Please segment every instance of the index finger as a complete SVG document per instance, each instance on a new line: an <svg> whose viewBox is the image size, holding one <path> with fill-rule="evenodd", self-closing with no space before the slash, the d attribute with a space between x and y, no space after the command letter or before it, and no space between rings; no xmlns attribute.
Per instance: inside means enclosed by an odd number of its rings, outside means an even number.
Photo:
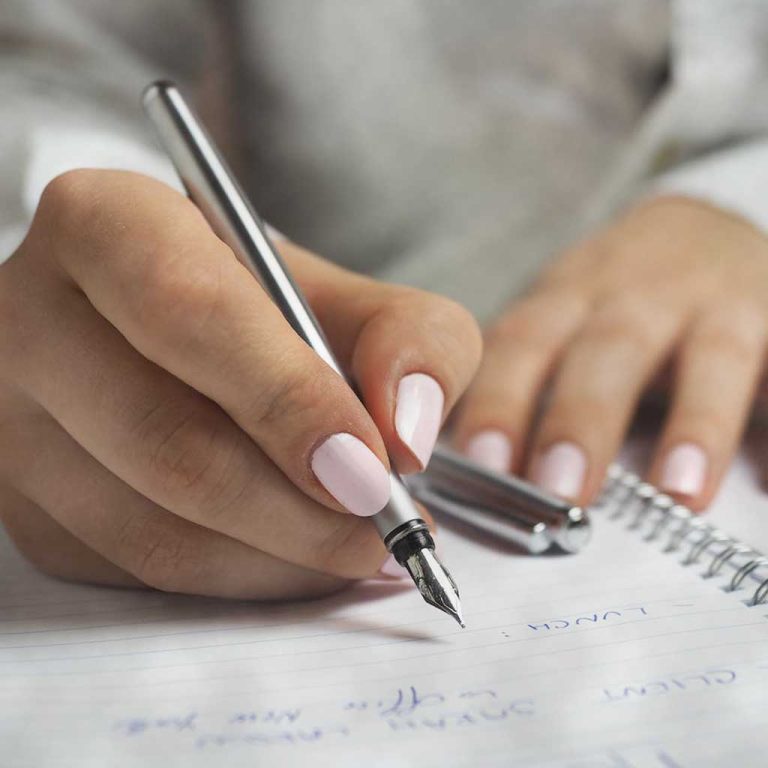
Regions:
<svg viewBox="0 0 768 768"><path fill-rule="evenodd" d="M90 302L140 353L220 405L298 487L319 502L365 516L378 512L389 499L388 459L377 427L347 384L297 336L258 283L213 233L193 203L160 182L132 173L112 171L75 171L55 179L45 192L29 238L43 238L58 264L86 295Z"/></svg>

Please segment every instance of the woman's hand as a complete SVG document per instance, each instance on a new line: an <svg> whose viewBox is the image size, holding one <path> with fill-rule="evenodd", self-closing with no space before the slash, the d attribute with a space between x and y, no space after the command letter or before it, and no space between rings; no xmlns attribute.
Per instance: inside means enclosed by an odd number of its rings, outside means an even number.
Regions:
<svg viewBox="0 0 768 768"><path fill-rule="evenodd" d="M673 362L672 404L649 471L650 481L698 510L709 504L739 442L764 365L768 327L768 239L744 221L695 200L666 196L637 206L606 229L571 250L546 271L530 293L506 312L487 334L485 360L458 419L455 436L458 445L476 459L496 469L523 472L553 493L585 503L596 496L608 464L616 455L640 397L667 361ZM552 381L538 426L532 425L543 390Z"/></svg>
<svg viewBox="0 0 768 768"><path fill-rule="evenodd" d="M62 175L47 187L25 242L0 270L0 516L20 549L43 570L62 577L114 584L144 584L171 591L244 598L272 598L321 594L351 580L376 574L387 554L368 518L389 500L388 454L402 472L416 471L426 463L442 420L470 380L479 359L480 337L468 313L449 301L414 290L380 284L332 266L297 247L285 244L283 252L341 359L355 379L366 407L291 329L265 293L187 199L160 183L132 173L82 170Z"/></svg>

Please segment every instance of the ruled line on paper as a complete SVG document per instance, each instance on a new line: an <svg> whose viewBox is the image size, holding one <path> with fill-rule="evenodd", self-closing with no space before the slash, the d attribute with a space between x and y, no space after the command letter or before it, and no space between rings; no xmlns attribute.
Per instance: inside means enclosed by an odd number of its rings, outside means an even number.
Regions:
<svg viewBox="0 0 768 768"><path fill-rule="evenodd" d="M515 683L524 680L555 675L561 676L571 672L577 672L601 667L607 663L603 659L589 663L559 667L555 670L550 669L505 676L506 683ZM333 689L338 688L339 680L327 683L295 686L282 686L270 688L262 687L256 689L259 694L291 694L316 690ZM685 653L761 644L765 642L764 637L751 640L742 640L723 643L692 646L684 649ZM414 673L410 672L384 677L366 679L366 685L391 684L406 679L413 682L432 673ZM632 661L643 661L679 655L680 649L664 651L654 654L635 657L624 657L611 660L608 664L625 664ZM221 692L217 699L220 704L225 698L241 698L242 691ZM99 685L94 686L89 684L88 691L102 690L107 691L115 690L113 686ZM190 681L155 681L149 685L155 686L166 686ZM482 665L474 664L460 667L456 671L462 672L474 669ZM606 686L601 684L596 686L584 686L586 690L598 690ZM754 685L763 691L763 681L756 680ZM169 696L164 698L170 702L177 701L177 696ZM206 681L215 681L228 678L206 678ZM153 694L153 701L161 701L164 697L158 697ZM138 683L134 687L143 688L146 684ZM736 664L743 664L742 660L736 660Z"/></svg>
<svg viewBox="0 0 768 768"><path fill-rule="evenodd" d="M657 715L663 718L666 724L676 723L685 721L690 717L694 718L717 707L717 703L710 700L702 706L697 707L693 710L681 711L678 717L670 720L669 713L665 712L661 712ZM746 682L742 681L739 683L740 691L740 702L746 705L751 701L757 698L762 692L760 681ZM552 703L550 700L547 707L548 713L551 717L553 711L561 710L568 705L565 702L561 701L559 706L551 707ZM580 686L580 693L598 692L601 686ZM581 735L585 735L589 731L583 730ZM694 703L689 695L688 700ZM632 706L631 702L628 706Z"/></svg>
<svg viewBox="0 0 768 768"><path fill-rule="evenodd" d="M42 584L36 588L25 592L15 591L13 597L25 597L25 602L7 603L0 603L0 611L10 608L24 608L30 605L53 606L66 602L90 601L99 592L106 589L91 585L65 584L46 576L33 569L29 576L38 578ZM501 552L493 552L493 565L506 571L507 567L528 569L532 561L530 557L523 557L518 554ZM128 600L168 596L153 590L107 588L112 595L122 597ZM556 571L569 570L575 567L576 561L570 555L564 558L544 556L535 560L540 564L551 564ZM47 599L36 604L33 598L40 596L41 588L48 592L60 592L65 597L73 591L82 592L82 598L75 600ZM605 520L605 527L596 533L612 540L619 529L613 524L609 524ZM485 560L488 552L481 544L472 544L471 558L481 557ZM666 557L664 553L660 553L659 565L671 566L668 570L677 570L678 564L673 558ZM455 555L465 547L466 541L455 535L450 535L452 546L456 547ZM216 598L202 596L198 597L178 596L184 599L192 599L214 605L221 601ZM648 547L634 538L628 538L626 544L637 550L644 550ZM594 548L578 555L578 563L582 564L594 557ZM538 582L543 589L558 587L563 582ZM600 565L608 566L610 561L603 556L599 558ZM622 569L615 569L612 575L613 579L622 574ZM466 581L466 576L471 574L471 568L467 567L467 573L462 581ZM538 573L537 579L546 574ZM0 532L0 544L3 537ZM448 566L451 559L449 552ZM594 583L601 583L598 578ZM612 551L611 556L618 554Z"/></svg>
<svg viewBox="0 0 768 768"><path fill-rule="evenodd" d="M688 628L674 631L610 641L611 642L591 644L590 649L611 647L628 643L633 643L695 632L713 631L754 626L764 626L763 620L755 622L725 625L710 628L704 627ZM258 661L266 659L309 654L337 653L338 649L328 649L321 651L307 651L300 653L259 656L253 657L239 657L232 662L219 660L199 660L171 665L152 665L133 669L132 671L165 669L216 664L250 661ZM398 657L399 663L465 652L469 650L485 650L532 640L545 638L546 637L510 639L493 643L481 644L467 648L459 647L448 648L441 651ZM21 660L27 663L45 663L53 661L67 661L90 660L106 658L124 658L128 656L142 655L131 652L81 657L67 657ZM351 663L347 660L339 664L312 667L312 672L331 670L342 668L356 668L391 662L389 659L376 659L371 661ZM543 655L548 655L553 652L548 650L543 652L515 656L515 662L520 662ZM577 645L570 648L556 649L557 654L583 650L583 645ZM407 641L398 641L386 645L397 645ZM116 670L104 670L102 674L108 674ZM158 653L158 650L144 653ZM370 647L364 645L357 649ZM639 622L626 622L632 624Z"/></svg>
<svg viewBox="0 0 768 768"><path fill-rule="evenodd" d="M0 626L5 624L49 620L56 618L81 617L113 613L122 615L140 612L153 612L186 609L184 605L165 605L148 608L145 606L133 608L115 608L112 603L110 608L104 611L72 612L64 614L47 614L43 617L23 617L11 619L0 619ZM220 608L222 613L245 613L263 609L264 604L240 601L229 604L217 601L213 608ZM639 590L654 591L667 585L667 582L646 582L641 585L634 581L627 584L612 584L610 589L622 593ZM592 586L604 588L599 592L590 591L567 596L569 600L586 599L605 595L604 582L596 582ZM370 615L383 615L393 613L402 613L402 606L366 611ZM314 616L304 616L288 624L299 625L314 622L319 618ZM520 609L540 605L542 600L532 602L508 605L510 609ZM507 606L507 599L517 594L530 594L530 590L521 589L514 592L504 593L504 599ZM542 591L557 590L561 588L562 584L542 585ZM468 598L487 595L484 591L462 593ZM209 619L211 615L210 611L198 614L199 619ZM278 626L281 622L276 622L260 624L260 626ZM177 616L165 614L168 620L174 620ZM270 605L263 610L267 613L273 613ZM31 631L58 631L59 628ZM178 596L185 600L197 600L184 596ZM11 633L0 631L0 636ZM182 615L183 619L196 618ZM687 595L678 599L688 599ZM191 604L190 608L200 608ZM177 597L172 594L167 597Z"/></svg>
<svg viewBox="0 0 768 768"><path fill-rule="evenodd" d="M223 643L124 652L118 655L133 655L181 652L241 646L272 642L286 643L296 641L326 637L333 637L370 632L369 628L335 631L288 637L274 637ZM603 624L599 626L587 625L570 631L569 634L579 634L587 631L592 633L634 624L716 613L740 611L743 607L738 605L699 611L666 614L658 616L644 616L639 619ZM86 644L104 643L163 638L168 634L137 636L124 639L119 638L91 639L44 644L32 644L3 646L0 651L69 646L79 647ZM507 621L501 624L454 631L436 636L435 641L447 637L465 637L482 632L487 632L515 626L525 626L528 622L520 621L514 623ZM355 646L347 646L320 651L312 650L295 652L287 651L293 655L300 655L308 653L324 653L342 650L358 650L362 648L375 648L407 643L421 642L422 639L405 638L382 643L366 643ZM0 660L0 664L5 663L102 658L110 657L109 654L86 656L71 656L55 658ZM420 622L404 622L400 624L388 625L389 629L408 628L415 626L443 623L439 617L421 620ZM555 634L537 635L524 638L510 639L509 643L549 639L559 636ZM273 658L287 654L270 654L259 658ZM196 633L179 632L183 636ZM498 613L494 610L487 613Z"/></svg>
<svg viewBox="0 0 768 768"><path fill-rule="evenodd" d="M628 643L642 642L643 640L663 638L675 635L702 631L701 627L672 632L627 639L600 644L591 645L589 649L600 648L607 648ZM398 661L407 661L422 660L426 658L445 655L451 651L445 651L399 658ZM543 652L514 657L514 662L519 663L535 657L550 655L552 651L541 651ZM716 629L731 629L752 626L762 626L763 622L750 623L729 625L725 627L719 627ZM357 663L349 666L356 669L365 666L390 662L387 660L376 660L367 662ZM507 642L499 642L475 647L470 650L480 650L507 645ZM584 647L579 645L557 650L557 654L582 651ZM346 665L330 665L323 667L313 667L312 672L334 670ZM456 669L466 669L483 666L486 662L475 665L468 665ZM641 658L648 658L646 655ZM680 651L672 651L676 653Z"/></svg>
<svg viewBox="0 0 768 768"><path fill-rule="evenodd" d="M115 622L110 625L80 625L64 627L45 628L34 630L21 630L0 632L0 637L6 637L39 633L44 634L72 631L86 631L93 629L116 627L129 627L133 624L139 626L146 624L167 622L196 620L209 621L212 617L222 619L249 613L249 608L245 605L241 610L233 611L229 609L221 613L217 612L213 617L209 613L195 614L193 606L189 607L193 614L187 614L185 605L183 615L176 614L169 617L163 616L131 623L121 622ZM181 630L177 632L159 633L151 635L139 635L92 639L84 638L81 642L105 642L123 640L127 641L138 639L164 636L178 636L198 633L213 633L223 631L247 631L249 625L243 626L239 624L235 626L217 627L199 630ZM255 629L280 629L290 626L302 626L318 620L317 616L303 617L287 623L280 619L270 621L263 618L257 618L251 626ZM393 607L353 614L357 620L362 620L378 618L385 620L388 615L402 615L402 609L399 605ZM535 603L519 603L505 606L505 612L520 611L537 604ZM568 598L575 600L586 600L592 597L596 599L600 596L593 593L581 593ZM407 623L413 625L428 626L439 622L439 618ZM624 592L635 592L650 588L653 592L653 585L635 585ZM474 612L473 616L483 616L500 610L496 607ZM153 613L163 610L162 606L150 609ZM690 599L689 594L675 599ZM313 633L313 636L321 636L326 633ZM658 601L645 601L650 605ZM79 644L65 642L60 644ZM5 648L12 648L17 646L5 646ZM140 612L142 609L134 609Z"/></svg>
<svg viewBox="0 0 768 768"><path fill-rule="evenodd" d="M113 588L104 588L112 597L82 604L106 605L114 606L114 598L145 602L149 600L164 603L154 607L166 609L171 602L179 601L207 605L215 609L222 605L221 599L164 593L151 590L125 590ZM539 593L547 593L556 592L573 584L571 579L565 580L559 579L551 582L537 581L536 588ZM22 609L33 607L55 607L80 601L58 601L39 603L20 603L9 605L0 604L0 610L11 608ZM579 585L605 589L606 585L604 577L592 580L586 579L580 580ZM481 585L474 589L463 587L462 594L469 598L487 594L487 590ZM530 587L508 590L501 579L505 597L512 597L518 594L530 594ZM628 580L624 583L613 580L611 588L619 589L629 589L637 586L637 580ZM642 583L646 589L653 590L667 586L667 582L663 580ZM269 611L287 613L291 611L291 606L269 605ZM345 601L343 596L325 599L323 606ZM21 617L17 619L0 618L0 626L7 621L19 621L34 620L34 617ZM249 601L230 601L238 605L250 605ZM42 619L52 619L53 615L46 612ZM317 617L312 615L302 621L314 621ZM366 588L366 582L360 582L356 587ZM391 583L379 584L391 588Z"/></svg>
<svg viewBox="0 0 768 768"><path fill-rule="evenodd" d="M535 747L529 747L520 753L521 760L504 764L512 768L528 768L532 763L543 768L570 768L574 766L594 766L598 768L635 768L641 765L650 768L686 768L695 764L673 760L664 749L658 749L662 757L659 762L652 764L645 760L640 763L624 758L622 754L638 748L637 725L630 722L612 730L609 746L606 745L605 727L601 722L585 724L579 731L579 742L581 746L591 745L590 754L568 752L568 757L548 759L542 766L538 757L540 750ZM656 746L670 740L669 735L681 727L700 724L704 716L711 716L719 707L709 706L678 714L671 720L667 711L659 712L655 724L657 728L654 739L650 743ZM756 741L754 734L736 713L723 712L721 716L730 716L734 718L733 727L721 729L718 721L717 734L704 742L708 746L722 749L724 743L731 741L728 737L737 737L741 740ZM386 735L375 740L374 744L386 743ZM762 701L762 697L754 696L751 700ZM506 758L508 753L500 753Z"/></svg>
<svg viewBox="0 0 768 768"><path fill-rule="evenodd" d="M155 768L173 754L189 768L204 768L214 762L240 767L277 763L283 768L302 768L316 764L316 755L341 768L356 768L363 749L395 764L417 754L428 765L448 765L457 754L499 754L493 765L540 765L563 768L566 758L549 766L555 752L572 757L593 749L611 766L632 753L611 750L627 740L670 739L668 754L680 765L703 765L696 750L710 734L719 746L744 747L727 742L740 717L759 730L768 700L761 663L768 664L766 609L744 607L739 597L722 593L717 583L701 581L701 567L681 568L677 555L667 556L612 524L598 527L590 549L575 557L509 560L470 541L455 540L457 561L467 568L462 593L476 607L475 622L463 633L423 607L415 591L366 602L377 593L366 585L311 605L262 606L178 597L149 592L124 593L42 588L29 599L48 604L0 611L0 657L21 663L0 663L0 743L11 733L46 737L19 739L28 765L48 764L44 757L64 755L73 766L84 742L98 762L120 768ZM198 752L193 739L185 742L162 730L135 737L116 731L115 724L133 718L165 722L197 710L202 737L245 734L246 740ZM652 685L660 678L727 668L735 670L738 680L731 687L699 686L655 698L650 694L622 699L624 687ZM394 692L412 687L422 696L412 724L408 712L391 725L340 711L345 702L392 700ZM469 723L458 695L483 687L496 691L500 708L523 695L532 702L530 719L483 720L476 705ZM297 728L263 725L273 706L304 710ZM226 725L235 714L257 710L257 725ZM481 574L497 580L497 594L485 600ZM347 729L339 742L328 736L335 724ZM5 603L20 602L6 594Z"/></svg>
<svg viewBox="0 0 768 768"><path fill-rule="evenodd" d="M118 642L215 633L252 631L256 629L283 629L293 626L303 626L307 622L283 623L268 623L255 622L245 625L234 625L201 629L187 629L171 632L146 635L130 635L101 638L85 638L73 641L64 641L56 643L12 645L0 645L0 652L9 649L72 646L87 644ZM130 624L117 623L108 625L37 630L0 633L0 637L56 632L86 631L96 629L134 626ZM328 637L374 631L369 628L361 628L352 630L333 630L305 635L280 636L280 640L284 642L309 638ZM427 625L438 625L444 623L444 619L439 616L387 625L391 629ZM641 602L646 606L666 604L679 600L692 598L686 596ZM485 610L472 612L472 618L499 613L499 608L490 608ZM538 602L504 608L511 613L530 607L538 607ZM453 635L466 635L481 629L499 628L491 626L478 628L472 627L461 632L449 633ZM166 623L173 620L167 617L136 623L135 626L141 626L146 623ZM358 621L368 618L379 618L382 614L372 613L353 617ZM571 614L589 613L594 606L590 604L590 608L569 609ZM250 642L256 643L275 641L276 637L265 637ZM524 623L533 623L547 620L538 617ZM623 606L620 610L627 610L633 608L632 604ZM667 616L692 614L666 614ZM507 626L510 622L498 626Z"/></svg>
<svg viewBox="0 0 768 768"><path fill-rule="evenodd" d="M611 732L609 741L606 740L605 724L594 706L591 711L597 716L578 725L578 751L572 747L567 750L568 759L561 763L546 763L548 767L571 765L575 759L584 753L585 745L595 736L593 749L602 747L603 751L610 752L610 762L590 761L589 765L617 766L617 751L623 740L630 739L636 747L638 740L637 723L629 719L618 723ZM540 765L540 746L536 744L536 736L523 745L517 737L523 734L518 730L514 735L508 731L514 725L507 720L499 725L510 738L495 745L487 740L492 737L493 731L484 731L483 741L469 745L463 740L453 746L451 754L455 755L455 749L461 746L471 747L474 764L485 762L486 747L501 748L504 759L502 765L509 765L509 747L513 745L516 758L528 754L535 756L521 763L516 761L514 765L530 765L535 758L535 765ZM675 733L674 728L678 723L695 723L704 715L710 715L717 709L709 701L702 705L678 711L679 717L670 718L670 712L665 708L658 708L650 721L656 728L656 738L652 741L657 747L665 734ZM567 704L561 697L557 708L547 707L545 715L521 721L521 726L528 735L533 727L546 733L546 721L556 719L557 715L566 711ZM436 745L419 740L416 734L401 732L399 736L407 741L407 755L414 761L420 752L432 760L436 759L434 752ZM393 734L385 728L376 732L366 734L365 747L369 750L379 744L391 746ZM725 728L718 728L718 735L732 731L737 732L728 718L739 714L727 711L717 722ZM628 768L634 765L651 766L646 760L638 764L633 759L630 763L622 759L620 764ZM625 744L621 751L628 755L637 755ZM749 703L756 698L749 690L744 703ZM670 763L660 764L656 768L672 768ZM472 743L472 735L462 732L468 742ZM739 719L735 724L744 726L743 721ZM446 764L444 760L437 764Z"/></svg>
<svg viewBox="0 0 768 768"><path fill-rule="evenodd" d="M698 717L704 714L711 713L717 706L716 701L713 705L705 704L694 709L680 710L681 717L670 717L670 713L660 711L655 715L664 723L660 723L660 727L667 728L674 724ZM588 722L588 728L579 728L580 744L591 732L605 739L605 734L601 732L605 727L597 715L592 722ZM622 723L612 729L611 738L613 742L625 732L636 738L636 724L629 722L625 730ZM753 690L758 696L761 692L759 686L746 685L742 684L742 688L746 689L747 695L742 694L739 699L740 703L749 704L752 700L758 698L752 696ZM383 734L369 735L366 739L366 745L369 749L372 743L385 742L385 738L377 738ZM568 702L559 696L559 702L554 711L561 711L568 706ZM551 707L552 701L547 701L546 717L552 717L553 711ZM582 692L599 689L599 686L580 687ZM540 728L544 727L545 720L540 717L535 727ZM526 750L516 749L516 755L524 754ZM722 719L727 720L728 713L723 713L725 717L719 720L719 724L723 724ZM529 731L532 726L530 719L525 726ZM407 738L415 738L414 734L402 734ZM722 735L724 729L718 729L718 734ZM428 688L423 692L428 694L432 689ZM418 744L414 743L413 748L418 748ZM223 703L219 699L218 704ZM631 729L634 724L635 730ZM332 701L330 696L328 701ZM573 752L570 757L574 757ZM563 672L568 670L559 670Z"/></svg>

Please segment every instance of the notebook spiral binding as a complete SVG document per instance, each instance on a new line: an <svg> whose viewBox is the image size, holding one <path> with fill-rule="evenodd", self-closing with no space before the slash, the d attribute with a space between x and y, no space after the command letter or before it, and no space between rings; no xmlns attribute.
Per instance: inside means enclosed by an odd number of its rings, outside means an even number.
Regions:
<svg viewBox="0 0 768 768"><path fill-rule="evenodd" d="M606 481L599 497L591 509L598 514L604 511L611 520L626 522L628 529L638 531L647 542L665 542L661 550L667 553L683 552L682 566L692 566L709 557L702 573L702 578L711 578L721 575L727 570L733 570L732 577L722 589L729 592L745 589L749 583L756 585L751 597L744 601L747 606L758 606L768 601L768 557L718 528L648 483L642 481L638 476L615 464L609 468Z"/></svg>

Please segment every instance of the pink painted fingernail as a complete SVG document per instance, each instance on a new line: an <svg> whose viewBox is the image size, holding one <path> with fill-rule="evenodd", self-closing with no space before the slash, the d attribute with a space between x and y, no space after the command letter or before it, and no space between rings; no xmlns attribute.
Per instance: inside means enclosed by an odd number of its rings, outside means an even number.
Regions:
<svg viewBox="0 0 768 768"><path fill-rule="evenodd" d="M689 443L685 443L677 446L668 453L663 466L660 485L662 490L670 493L695 497L701 493L705 484L708 463L706 454L699 446Z"/></svg>
<svg viewBox="0 0 768 768"><path fill-rule="evenodd" d="M579 496L583 486L587 468L587 461L583 450L575 444L568 442L563 442L552 445L541 457L536 468L534 480L540 487L560 497L573 499Z"/></svg>
<svg viewBox="0 0 768 768"><path fill-rule="evenodd" d="M428 464L441 426L444 403L444 393L437 381L432 377L422 373L413 373L402 377L398 386L395 416L395 428L400 439L408 446L423 468Z"/></svg>
<svg viewBox="0 0 768 768"><path fill-rule="evenodd" d="M381 510L389 500L391 490L389 473L373 452L359 438L347 433L340 433L329 436L314 452L311 459L311 467L318 480L334 498L353 514L366 517L374 514Z"/></svg>
<svg viewBox="0 0 768 768"><path fill-rule="evenodd" d="M512 460L512 446L508 437L499 430L488 429L477 433L468 441L465 450L466 455L471 459L490 470L498 472L509 472Z"/></svg>
<svg viewBox="0 0 768 768"><path fill-rule="evenodd" d="M407 571L398 563L392 554L390 554L379 569L379 574L385 577L395 579L403 579L408 575Z"/></svg>

